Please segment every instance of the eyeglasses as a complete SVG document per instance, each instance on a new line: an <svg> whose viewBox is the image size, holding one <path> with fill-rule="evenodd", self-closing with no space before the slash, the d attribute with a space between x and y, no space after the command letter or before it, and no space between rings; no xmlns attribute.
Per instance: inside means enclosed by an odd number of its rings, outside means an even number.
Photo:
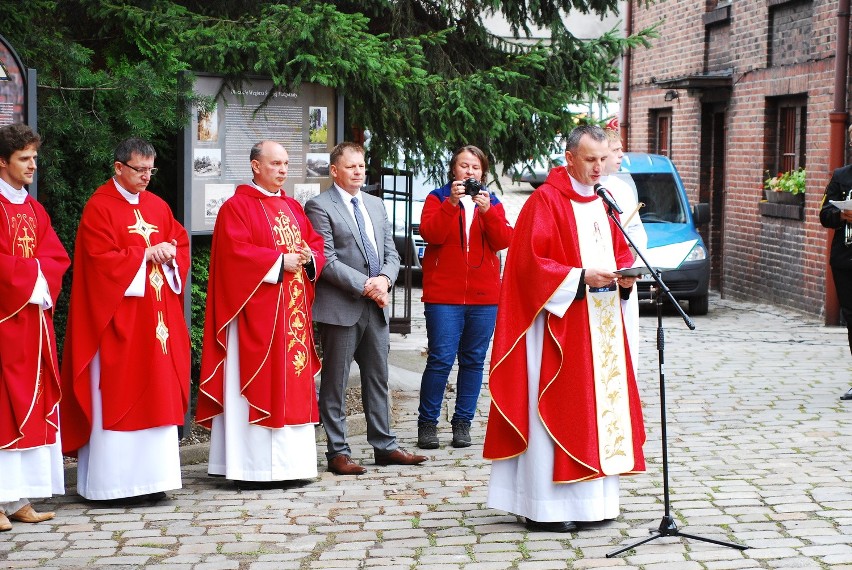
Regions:
<svg viewBox="0 0 852 570"><path fill-rule="evenodd" d="M138 173L143 174L148 174L149 176L153 176L158 172L158 168L154 167L150 168L138 168L128 164L127 162L120 161L120 163Z"/></svg>

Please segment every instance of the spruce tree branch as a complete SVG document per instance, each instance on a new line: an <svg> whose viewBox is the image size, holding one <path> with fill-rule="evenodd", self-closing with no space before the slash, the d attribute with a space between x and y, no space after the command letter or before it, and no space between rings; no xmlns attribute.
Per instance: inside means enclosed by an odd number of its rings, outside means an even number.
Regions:
<svg viewBox="0 0 852 570"><path fill-rule="evenodd" d="M41 89L53 90L62 91L112 91L120 89L119 87L75 87L55 86L42 84L38 84L37 87Z"/></svg>

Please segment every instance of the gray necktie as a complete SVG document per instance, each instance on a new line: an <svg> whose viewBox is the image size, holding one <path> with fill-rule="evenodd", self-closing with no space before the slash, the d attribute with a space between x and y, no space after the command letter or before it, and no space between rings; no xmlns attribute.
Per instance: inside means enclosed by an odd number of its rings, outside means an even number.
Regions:
<svg viewBox="0 0 852 570"><path fill-rule="evenodd" d="M355 197L350 199L354 209L355 218L366 254L369 268L370 277L375 277L379 274L380 266L379 260L376 251L371 242L366 234L365 221L359 208L357 198Z"/></svg>

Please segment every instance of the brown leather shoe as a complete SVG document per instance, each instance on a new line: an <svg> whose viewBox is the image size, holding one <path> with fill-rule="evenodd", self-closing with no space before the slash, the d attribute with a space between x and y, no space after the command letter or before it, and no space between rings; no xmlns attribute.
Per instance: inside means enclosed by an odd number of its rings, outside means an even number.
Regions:
<svg viewBox="0 0 852 570"><path fill-rule="evenodd" d="M3 512L0 512L0 532L4 531L8 531L12 529L12 525L11 523Z"/></svg>
<svg viewBox="0 0 852 570"><path fill-rule="evenodd" d="M391 465L416 465L422 463L428 459L426 456L413 454L400 447L387 454L383 454L375 453L375 463L382 466Z"/></svg>
<svg viewBox="0 0 852 570"><path fill-rule="evenodd" d="M16 512L8 517L9 519L20 522L31 523L37 523L52 519L55 517L55 513L51 512L39 513L34 510L31 504L27 504Z"/></svg>
<svg viewBox="0 0 852 570"><path fill-rule="evenodd" d="M366 473L366 469L352 460L350 456L345 454L338 454L330 459L328 462L328 470L338 475L358 475Z"/></svg>

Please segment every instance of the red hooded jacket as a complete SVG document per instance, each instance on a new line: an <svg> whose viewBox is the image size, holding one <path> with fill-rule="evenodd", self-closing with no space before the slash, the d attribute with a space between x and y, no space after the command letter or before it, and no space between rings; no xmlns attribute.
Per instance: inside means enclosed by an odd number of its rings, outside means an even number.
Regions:
<svg viewBox="0 0 852 570"><path fill-rule="evenodd" d="M495 253L508 247L512 237L513 229L506 218L504 208L495 195L491 194L491 206L484 215L476 208L468 236L465 235L465 218L464 209L461 205L453 206L448 199L450 191L450 183L442 187L431 192L427 197L421 217L420 234L427 243L422 265L423 269L423 301L427 303L477 305L497 304L500 290L500 260Z"/></svg>

